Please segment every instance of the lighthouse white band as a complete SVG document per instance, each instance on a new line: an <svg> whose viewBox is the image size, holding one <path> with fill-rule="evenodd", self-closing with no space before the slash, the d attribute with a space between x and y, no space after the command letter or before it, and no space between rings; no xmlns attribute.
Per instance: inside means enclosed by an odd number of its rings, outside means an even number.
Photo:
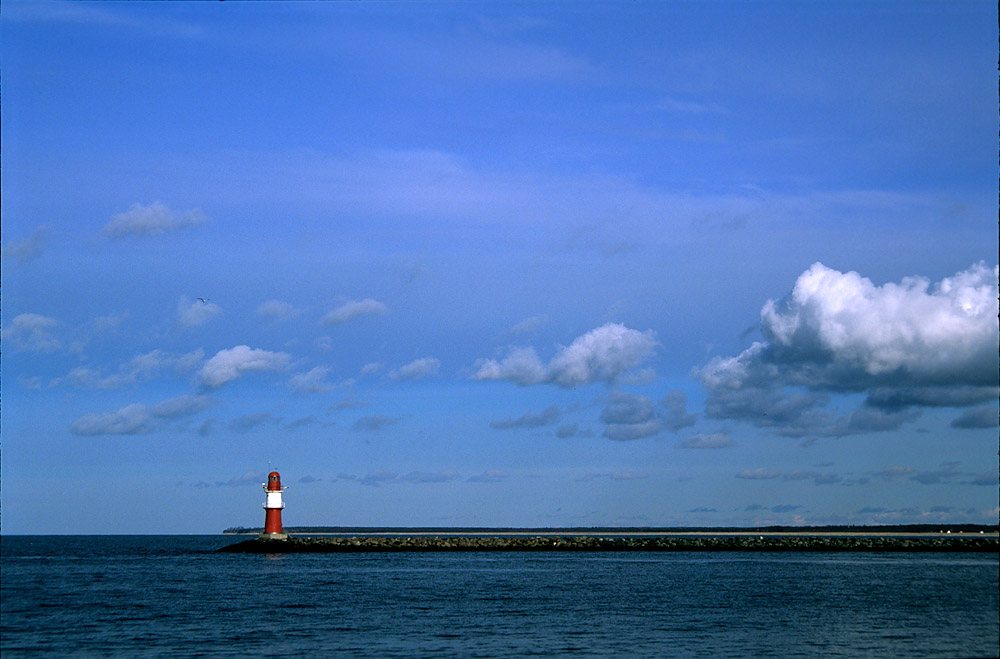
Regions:
<svg viewBox="0 0 1000 659"><path fill-rule="evenodd" d="M284 508L284 504L282 500L282 491L267 491L266 496L266 500L263 506L265 509Z"/></svg>

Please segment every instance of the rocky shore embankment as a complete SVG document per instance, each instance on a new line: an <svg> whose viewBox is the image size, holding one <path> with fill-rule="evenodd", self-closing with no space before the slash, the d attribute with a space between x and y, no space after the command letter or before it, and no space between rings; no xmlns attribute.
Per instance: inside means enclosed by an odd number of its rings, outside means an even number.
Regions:
<svg viewBox="0 0 1000 659"><path fill-rule="evenodd" d="M503 536L496 537L374 536L339 538L317 537L293 537L283 540L251 539L222 548L219 552L242 553L264 553L437 552L460 551L787 551L935 552L1000 552L1000 539L992 536L973 536L950 535L941 537L859 536L785 536L649 537L539 536L535 537Z"/></svg>

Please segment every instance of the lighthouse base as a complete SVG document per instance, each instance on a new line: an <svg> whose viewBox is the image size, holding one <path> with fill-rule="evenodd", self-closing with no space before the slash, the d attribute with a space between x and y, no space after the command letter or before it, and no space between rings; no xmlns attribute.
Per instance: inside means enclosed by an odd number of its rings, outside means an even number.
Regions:
<svg viewBox="0 0 1000 659"><path fill-rule="evenodd" d="M285 533L263 533L259 534L258 539L263 540L287 540L289 536Z"/></svg>

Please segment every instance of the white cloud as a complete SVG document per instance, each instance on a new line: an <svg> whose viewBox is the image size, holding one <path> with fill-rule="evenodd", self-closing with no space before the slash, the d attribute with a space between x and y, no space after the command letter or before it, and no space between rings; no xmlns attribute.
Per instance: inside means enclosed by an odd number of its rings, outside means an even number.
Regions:
<svg viewBox="0 0 1000 659"><path fill-rule="evenodd" d="M328 325L337 325L348 321L363 315L385 315L388 311L387 305L370 298L359 301L350 301L331 311L323 317L322 322Z"/></svg>
<svg viewBox="0 0 1000 659"><path fill-rule="evenodd" d="M429 472L421 471L414 471L404 474L399 474L383 470L371 471L359 480L352 476L343 475L339 477L346 480L357 480L364 485L375 486L386 484L423 484L442 483L457 480L462 477L459 473L452 471Z"/></svg>
<svg viewBox="0 0 1000 659"><path fill-rule="evenodd" d="M136 203L128 211L113 216L110 222L103 227L102 232L106 237L114 239L130 236L151 236L160 235L203 223L207 221L205 217L199 209L193 209L186 211L173 211L161 202L157 201L147 206Z"/></svg>
<svg viewBox="0 0 1000 659"><path fill-rule="evenodd" d="M205 302L199 300L192 301L185 296L178 301L177 318L178 325L182 327L192 327L201 325L222 313L221 306L209 301Z"/></svg>
<svg viewBox="0 0 1000 659"><path fill-rule="evenodd" d="M59 349L61 345L59 341L49 330L59 324L56 319L38 314L32 313L23 313L15 317L0 333L2 339L17 350L48 352Z"/></svg>
<svg viewBox="0 0 1000 659"><path fill-rule="evenodd" d="M817 263L799 277L790 296L779 302L768 300L761 312L762 328L774 351L787 351L784 360L832 360L838 367L875 377L903 372L906 379L922 382L990 384L996 380L998 270L980 263L931 288L928 279L908 276L900 282L877 286L855 272L842 273Z"/></svg>
<svg viewBox="0 0 1000 659"><path fill-rule="evenodd" d="M205 363L198 373L201 382L208 387L215 388L236 379L249 372L266 371L277 371L283 369L289 362L290 356L285 353L268 351L260 349L252 349L244 344L229 349L225 349L220 351Z"/></svg>
<svg viewBox="0 0 1000 659"><path fill-rule="evenodd" d="M335 388L326 378L330 371L330 368L322 366L316 366L307 372L293 375L288 382L289 386L295 393L319 393L331 391Z"/></svg>
<svg viewBox="0 0 1000 659"><path fill-rule="evenodd" d="M916 418L918 407L968 406L996 399L1000 391L998 379L998 268L978 264L932 286L926 278L912 277L878 286L854 272L842 273L817 263L799 277L790 295L779 301L769 300L761 310L761 327L766 341L756 343L736 357L714 359L696 374L709 393L705 408L708 417L744 420L789 435L841 435L893 429ZM824 409L835 393L867 393L865 405L844 417L837 417Z"/></svg>
<svg viewBox="0 0 1000 659"><path fill-rule="evenodd" d="M417 359L412 362L392 371L388 375L389 379L397 381L417 379L437 374L440 366L440 360L428 357Z"/></svg>
<svg viewBox="0 0 1000 659"><path fill-rule="evenodd" d="M380 362L374 362L365 364L361 369L360 375L365 376L374 374L384 368L384 363Z"/></svg>
<svg viewBox="0 0 1000 659"><path fill-rule="evenodd" d="M154 406L149 406L138 403L125 406L114 412L99 414L88 414L75 421L69 427L73 434L88 436L103 435L136 435L153 433L164 428L172 420L195 414L207 408L211 400L205 396L186 395L164 401Z"/></svg>
<svg viewBox="0 0 1000 659"><path fill-rule="evenodd" d="M479 362L477 371L473 378L479 380L509 380L521 385L536 384L545 381L546 375L545 369L533 348L519 348L511 351L507 357L500 361L490 359Z"/></svg>
<svg viewBox="0 0 1000 659"><path fill-rule="evenodd" d="M567 388L594 382L613 383L628 370L641 364L652 355L656 342L652 331L641 332L627 328L621 324L609 323L575 339L568 347L562 347L547 365L543 365L533 348L518 348L513 350L502 360L482 360L477 363L477 371L473 378L479 380L508 380L524 385L543 383L552 383Z"/></svg>

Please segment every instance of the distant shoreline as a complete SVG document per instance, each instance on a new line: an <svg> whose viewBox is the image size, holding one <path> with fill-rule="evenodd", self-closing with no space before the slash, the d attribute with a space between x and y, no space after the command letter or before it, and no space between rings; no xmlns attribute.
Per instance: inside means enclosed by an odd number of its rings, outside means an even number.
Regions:
<svg viewBox="0 0 1000 659"><path fill-rule="evenodd" d="M285 527L285 532L298 536L359 536L363 537L382 536L409 537L432 536L536 536L540 535L560 537L571 536L605 536L609 537L680 536L702 537L711 536L766 536L775 537L816 536L934 537L954 535L998 537L998 526L962 524L952 525L922 525L888 525L854 526L839 525L815 526L710 527L424 527L303 526L299 527ZM264 530L259 527L231 527L223 531L224 535L258 535Z"/></svg>
<svg viewBox="0 0 1000 659"><path fill-rule="evenodd" d="M243 541L217 550L228 553L339 553L380 552L547 552L552 551L575 552L753 551L842 552L1000 552L1000 541L995 534L887 534L841 533L813 534L751 533L738 534L633 534L627 535L585 534L542 535L524 534L464 535L376 535L341 537L320 537L292 536L281 539L260 537Z"/></svg>

